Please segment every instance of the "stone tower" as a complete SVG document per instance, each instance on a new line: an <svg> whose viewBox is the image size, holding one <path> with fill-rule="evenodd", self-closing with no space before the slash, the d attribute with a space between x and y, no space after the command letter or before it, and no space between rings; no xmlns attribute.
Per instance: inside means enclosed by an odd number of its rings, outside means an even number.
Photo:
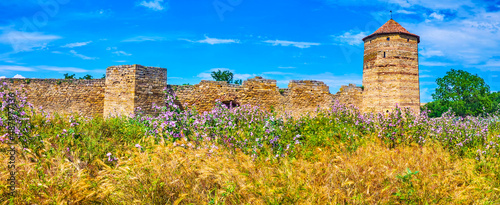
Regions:
<svg viewBox="0 0 500 205"><path fill-rule="evenodd" d="M153 111L152 104L161 105L165 102L163 90L167 85L167 69L163 68L150 67L146 67L139 65L123 65L121 66L114 66L108 67L106 73L104 103L104 116L106 117L112 115L128 115L136 112L136 108L140 107L142 112L150 115Z"/></svg>
<svg viewBox="0 0 500 205"><path fill-rule="evenodd" d="M372 34L363 38L364 46L363 87L364 85L362 109L365 112L385 112L394 108L396 104L400 107L409 107L416 112L420 112L419 70L418 55L418 44L420 41L420 37L409 32L398 23L391 19Z"/></svg>

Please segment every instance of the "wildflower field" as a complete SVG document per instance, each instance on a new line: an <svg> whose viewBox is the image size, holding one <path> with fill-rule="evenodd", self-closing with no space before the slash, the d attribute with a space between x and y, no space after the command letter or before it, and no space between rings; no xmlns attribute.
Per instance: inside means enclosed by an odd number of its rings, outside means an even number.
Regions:
<svg viewBox="0 0 500 205"><path fill-rule="evenodd" d="M35 111L27 102L22 92L14 91L3 85L0 89L1 104L0 117L0 149L4 150L0 162L0 204L232 204L472 204L500 204L500 119L498 114L479 117L460 118L448 112L439 118L428 118L426 111L416 114L404 109L396 108L391 113L377 114L364 114L355 108L335 104L325 110L319 110L312 115L293 116L286 113L266 112L258 108L248 106L229 108L219 103L211 112L199 113L195 110L181 110L174 103L175 97L167 92L165 106L156 106L157 113L153 115L116 116L104 119ZM9 194L9 157L6 152L11 141L9 131L13 132L17 150L16 167L16 190L14 198Z"/></svg>

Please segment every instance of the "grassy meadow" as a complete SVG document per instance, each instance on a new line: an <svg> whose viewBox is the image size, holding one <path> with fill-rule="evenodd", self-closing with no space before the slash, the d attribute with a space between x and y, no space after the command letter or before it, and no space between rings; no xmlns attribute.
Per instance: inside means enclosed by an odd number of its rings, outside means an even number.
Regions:
<svg viewBox="0 0 500 205"><path fill-rule="evenodd" d="M439 118L429 118L424 110L421 114L398 108L386 114L364 114L355 108L335 104L325 110L319 110L313 115L293 116L286 113L266 112L256 107L227 108L220 103L210 112L200 113L195 110L180 110L174 102L175 96L167 93L165 107L156 107L157 114L150 115L113 116L107 119L34 111L20 92L13 96L8 95L11 91L5 84L0 90L1 99L0 122L0 149L7 150L9 141L8 131L12 129L17 143L16 168L16 196L12 197L9 190L9 155L3 151L0 160L0 204L500 204L500 114L464 118L448 113Z"/></svg>

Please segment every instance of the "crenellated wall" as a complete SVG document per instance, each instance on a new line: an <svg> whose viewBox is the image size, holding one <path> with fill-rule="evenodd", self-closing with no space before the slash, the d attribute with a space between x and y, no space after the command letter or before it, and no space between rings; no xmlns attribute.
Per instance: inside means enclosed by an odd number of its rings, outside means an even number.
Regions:
<svg viewBox="0 0 500 205"><path fill-rule="evenodd" d="M361 108L361 107L363 103L363 88L359 87L354 84L350 84L347 86L345 85L341 86L340 90L333 96L337 101L338 99L339 103L344 104L348 106L352 106L351 105L356 107Z"/></svg>
<svg viewBox="0 0 500 205"><path fill-rule="evenodd" d="M181 105L183 109L196 107L199 112L209 111L215 106L216 100L220 100L223 104L236 106L247 105L257 106L268 111L272 110L280 112L287 111L293 114L301 114L330 106L336 98L346 104L354 104L359 107L361 103L361 89L353 85L343 86L340 92L335 95L330 94L328 86L322 82L311 80L294 80L289 83L288 88L283 89L277 88L277 81L260 77L253 78L243 81L242 85L229 84L225 82L208 81L202 80L198 85L167 85L167 70L163 68L149 67L138 65L108 66L106 73L106 79L85 80L73 79L69 80L59 79L2 79L0 82L5 82L15 88L20 89L22 84L28 92L28 101L38 108L42 106L45 111L64 113L78 113L89 116L102 115L106 116L115 115L128 115L136 112L136 107L148 114L153 113L152 104L164 105L164 88L173 90L178 98L177 104Z"/></svg>
<svg viewBox="0 0 500 205"><path fill-rule="evenodd" d="M228 105L231 103L236 106L247 105L258 106L268 111L272 110L289 111L297 113L304 113L308 111L314 111L317 107L324 108L332 104L333 100L333 96L329 92L329 88L323 82L307 80L303 81L291 81L287 89L279 89L276 84L276 80L264 79L260 77L256 77L243 82L243 85L228 84L227 82L203 81L199 84L195 85L187 85L183 86L171 85L168 87L173 90L178 98L178 104L183 106L187 104L187 108L191 108L195 106L198 111L208 111L212 109L217 99L223 103Z"/></svg>

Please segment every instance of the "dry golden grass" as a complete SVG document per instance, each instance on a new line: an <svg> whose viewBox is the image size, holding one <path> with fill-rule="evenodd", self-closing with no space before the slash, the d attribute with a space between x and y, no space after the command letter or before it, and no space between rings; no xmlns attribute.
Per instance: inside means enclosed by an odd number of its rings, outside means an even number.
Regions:
<svg viewBox="0 0 500 205"><path fill-rule="evenodd" d="M60 158L45 159L39 162L33 161L27 156L18 160L18 195L14 203L59 204L86 204L95 202L109 204L161 204L182 203L207 204L211 203L238 204L375 204L413 203L422 204L500 204L500 191L495 176L482 174L476 171L476 161L469 159L455 159L439 146L418 146L404 147L390 150L378 143L372 142L350 154L340 154L318 148L315 151L316 157L314 161L302 159L256 160L242 153L231 153L222 150L209 154L207 149L194 150L168 145L154 145L154 149L150 151L129 150L116 154L120 157L118 165L109 166L98 159L89 165ZM6 200L7 159L3 158L0 168L1 174L0 181L2 200ZM420 171L411 180L413 187L396 177L404 174L407 168L413 171ZM415 190L407 201L398 199L395 192L406 193L411 189Z"/></svg>
<svg viewBox="0 0 500 205"><path fill-rule="evenodd" d="M71 162L67 159L59 158L45 159L39 162L32 161L28 155L18 160L18 194L15 203L58 204L87 204L92 203L117 204L210 204L357 204L395 204L399 203L436 204L500 204L500 192L497 179L491 174L482 174L476 171L477 162L469 159L455 159L447 152L438 146L412 146L389 150L380 143L372 142L349 154L341 154L317 148L315 160L298 159L256 160L242 153L231 153L222 149L211 154L205 149L195 150L167 145L153 145L153 150L141 152L137 149L127 150L116 154L120 157L118 165L110 166L99 160L87 165L80 162ZM3 158L0 168L0 199L5 201L1 204L10 204L6 195L7 175L7 159ZM411 179L412 187L396 177L405 174L407 169L420 172ZM414 192L405 200L401 200L393 193L408 193L412 188Z"/></svg>

